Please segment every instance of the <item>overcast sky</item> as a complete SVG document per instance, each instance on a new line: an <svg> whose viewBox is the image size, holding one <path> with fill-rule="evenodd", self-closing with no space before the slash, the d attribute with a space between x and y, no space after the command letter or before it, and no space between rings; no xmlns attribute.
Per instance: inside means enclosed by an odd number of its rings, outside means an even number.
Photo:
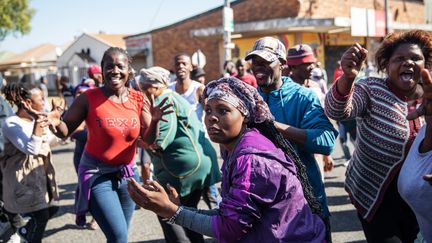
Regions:
<svg viewBox="0 0 432 243"><path fill-rule="evenodd" d="M31 31L28 35L15 37L9 36L2 42L0 42L0 51L10 51L19 53L44 43L50 43L58 45L63 45L73 40L74 36L80 36L83 32L94 33L101 31L112 34L136 34L167 25L223 5L224 0L57 0L30 0L30 5L37 11L31 21Z"/></svg>

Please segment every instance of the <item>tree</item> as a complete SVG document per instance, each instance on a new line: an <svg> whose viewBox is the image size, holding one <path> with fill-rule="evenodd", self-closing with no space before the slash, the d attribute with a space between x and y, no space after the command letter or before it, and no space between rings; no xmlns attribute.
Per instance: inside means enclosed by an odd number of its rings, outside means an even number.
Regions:
<svg viewBox="0 0 432 243"><path fill-rule="evenodd" d="M35 10L29 7L29 0L0 0L0 41L4 40L8 35L13 34L15 37L19 34L24 35L29 33L31 29L30 21L34 14Z"/></svg>

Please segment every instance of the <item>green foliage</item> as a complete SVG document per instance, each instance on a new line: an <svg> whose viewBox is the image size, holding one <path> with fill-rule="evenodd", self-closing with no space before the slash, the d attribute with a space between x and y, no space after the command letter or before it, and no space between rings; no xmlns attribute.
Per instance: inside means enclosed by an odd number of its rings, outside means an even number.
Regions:
<svg viewBox="0 0 432 243"><path fill-rule="evenodd" d="M30 21L34 14L35 10L29 7L29 0L0 0L0 41L4 40L7 36L11 34L15 35L20 34L24 35L30 32L31 28Z"/></svg>

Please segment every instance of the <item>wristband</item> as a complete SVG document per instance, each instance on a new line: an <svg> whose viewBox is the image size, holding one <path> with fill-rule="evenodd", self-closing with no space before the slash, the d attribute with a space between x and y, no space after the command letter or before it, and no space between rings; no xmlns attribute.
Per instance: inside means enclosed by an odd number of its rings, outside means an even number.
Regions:
<svg viewBox="0 0 432 243"><path fill-rule="evenodd" d="M176 223L175 222L181 211L184 209L183 206L179 206L174 215L172 216L166 221L167 223L172 225Z"/></svg>

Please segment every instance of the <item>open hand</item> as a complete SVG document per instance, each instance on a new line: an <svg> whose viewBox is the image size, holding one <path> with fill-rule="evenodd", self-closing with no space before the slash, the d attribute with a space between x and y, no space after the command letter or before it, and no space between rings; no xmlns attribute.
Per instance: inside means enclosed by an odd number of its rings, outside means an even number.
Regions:
<svg viewBox="0 0 432 243"><path fill-rule="evenodd" d="M352 46L346 51L344 53L342 57L341 58L341 67L346 78L351 79L355 79L355 78L359 73L362 66L367 57L367 55L368 51L359 44L357 43Z"/></svg>
<svg viewBox="0 0 432 243"><path fill-rule="evenodd" d="M142 187L132 178L128 183L128 191L132 199L140 206L148 210L152 211L158 215L164 218L169 218L174 215L178 207L178 206L171 202L168 195L164 189L160 184L155 181L147 181Z"/></svg>
<svg viewBox="0 0 432 243"><path fill-rule="evenodd" d="M51 112L47 113L47 116L50 124L49 126L50 130L54 133L58 132L57 131L56 127L60 125L61 121L61 114L64 110L64 106L62 106L62 104L57 103L53 98L52 103L52 108Z"/></svg>
<svg viewBox="0 0 432 243"><path fill-rule="evenodd" d="M154 96L152 93L150 96L150 112L153 121L157 121L161 120L167 122L167 120L162 117L173 112L173 110L168 110L169 108L173 106L173 104L172 103L168 104L164 104L167 102L168 98L169 97L164 98L159 104L155 106Z"/></svg>
<svg viewBox="0 0 432 243"><path fill-rule="evenodd" d="M61 105L54 101L54 98L52 101L52 108L51 112L48 113L48 117L51 122L51 124L55 127L59 125L60 124L60 120L61 114L64 110L64 106L63 108Z"/></svg>

